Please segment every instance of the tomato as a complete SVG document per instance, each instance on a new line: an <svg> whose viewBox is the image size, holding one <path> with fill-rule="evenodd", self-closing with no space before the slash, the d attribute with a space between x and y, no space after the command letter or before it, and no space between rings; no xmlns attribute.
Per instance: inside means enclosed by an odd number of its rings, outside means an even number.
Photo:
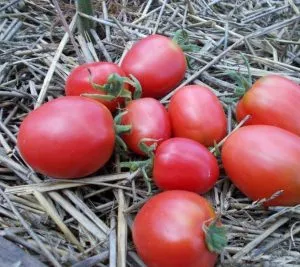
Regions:
<svg viewBox="0 0 300 267"><path fill-rule="evenodd" d="M151 198L142 208L138 213L134 221L132 230L134 243L138 253L148 267L210 267L214 266L218 255L209 251L205 241L205 234L202 227L215 218L215 214L213 208L207 200L193 192L175 190L173 191L166 191Z"/></svg>
<svg viewBox="0 0 300 267"><path fill-rule="evenodd" d="M96 171L104 165L109 159L113 152L115 140L114 124L112 116L108 109L97 101L86 98L77 96L69 96L53 100L43 105L29 114L22 123L19 131L17 143L21 154L25 161L35 170L45 175L56 178L79 178L90 174Z"/></svg>
<svg viewBox="0 0 300 267"><path fill-rule="evenodd" d="M142 155L146 154L140 150L139 145L141 141L146 138L153 139L157 140L157 144L171 137L171 128L168 114L164 106L160 102L155 99L151 98L143 98L131 101L126 108L127 112L122 118L121 123L123 125L131 125L131 129L129 133L126 133L121 136L130 149L136 153ZM146 141L145 144L150 145L155 142L150 142Z"/></svg>
<svg viewBox="0 0 300 267"><path fill-rule="evenodd" d="M249 125L263 124L276 126L285 129L298 135L300 135L300 118L299 114L300 100L300 86L289 79L280 76L270 75L261 78L256 81L248 92L243 97L239 102L237 108L237 118L240 122L248 113L252 117L245 123Z"/></svg>
<svg viewBox="0 0 300 267"><path fill-rule="evenodd" d="M227 126L225 113L219 100L208 88L196 85L190 85L184 87L177 91L171 99L168 110L169 111L172 128L174 136L188 138L197 141L206 146L210 146L214 145L214 141L219 142L226 134L226 130Z"/></svg>
<svg viewBox="0 0 300 267"><path fill-rule="evenodd" d="M185 56L181 48L174 42L170 39L164 36L155 34L147 37L135 43L125 56L121 64L121 67L127 75L131 74L137 78L141 84L143 92L143 97L148 97L159 98L164 96L176 86L184 77L187 66Z"/></svg>
<svg viewBox="0 0 300 267"><path fill-rule="evenodd" d="M165 141L159 145L155 153L153 168L153 180L160 189L167 190L174 190L174 189L191 191L199 193L204 193L210 190L214 185L219 175L219 170L217 160L209 151L206 147L193 140L182 138L172 138Z"/></svg>
<svg viewBox="0 0 300 267"><path fill-rule="evenodd" d="M117 74L122 77L126 77L124 71L117 65L113 63L105 62L94 62L81 65L77 67L71 72L66 81L65 88L65 92L67 96L79 96L83 94L91 94L106 95L107 93L102 90L95 89L91 83L91 81L96 84L101 85L105 85L108 81L109 76L112 74ZM118 97L110 101L102 99L98 99L96 100L105 105L111 112L115 111L118 105L125 100L122 98ZM124 89L128 89L128 85L124 83Z"/></svg>
<svg viewBox="0 0 300 267"><path fill-rule="evenodd" d="M266 206L280 205L285 206L292 206L300 203L300 137L283 129L277 127L265 125L244 126L232 134L225 143L222 149L222 159L225 170L234 184L247 196L254 201L270 197L278 191L284 190L283 194L272 200L267 202Z"/></svg>

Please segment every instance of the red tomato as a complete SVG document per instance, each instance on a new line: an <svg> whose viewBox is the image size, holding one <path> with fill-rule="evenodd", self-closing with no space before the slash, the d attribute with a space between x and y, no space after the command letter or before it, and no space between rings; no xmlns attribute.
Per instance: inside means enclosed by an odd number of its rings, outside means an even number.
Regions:
<svg viewBox="0 0 300 267"><path fill-rule="evenodd" d="M159 143L171 137L171 128L168 114L164 106L158 101L152 98L144 98L131 101L126 108L127 112L122 118L121 123L124 125L131 125L131 132L122 135L123 139L130 149L136 153L141 155L145 154L139 149L139 144L143 139L148 138L154 139L159 141ZM149 145L154 142L145 142Z"/></svg>
<svg viewBox="0 0 300 267"><path fill-rule="evenodd" d="M283 129L272 126L262 125L254 125L240 128L227 139L222 150L222 159L225 170L235 185L247 196L254 201L264 198L268 198L278 191L284 190L282 195L266 203L267 206L279 205L286 206L292 206L300 203L300 137Z"/></svg>
<svg viewBox="0 0 300 267"><path fill-rule="evenodd" d="M159 98L164 96L176 86L184 77L187 66L185 56L181 48L177 44L167 37L160 35L151 35L137 42L128 52L124 58L121 67L127 75L131 74L137 78L141 84L143 92L143 97L150 97Z"/></svg>
<svg viewBox="0 0 300 267"><path fill-rule="evenodd" d="M155 153L153 169L153 177L154 181L158 187L164 190L174 190L174 189L191 191L199 193L204 193L210 190L214 185L219 175L219 170L217 160L209 151L206 147L193 140L182 138L171 138L160 144Z"/></svg>
<svg viewBox="0 0 300 267"><path fill-rule="evenodd" d="M258 79L247 93L243 97L239 102L237 108L237 117L240 122L248 113L252 117L245 123L249 125L260 124L273 125L285 129L298 135L300 135L300 118L299 114L300 100L300 86L289 79L280 76L270 75Z"/></svg>
<svg viewBox="0 0 300 267"><path fill-rule="evenodd" d="M207 249L205 239L205 234L202 227L210 220L215 219L215 214L213 208L206 199L194 193L186 191L166 191L151 198L142 208L136 216L133 226L133 240L139 255L148 267L213 267L217 258L217 254L211 252Z"/></svg>
<svg viewBox="0 0 300 267"><path fill-rule="evenodd" d="M206 146L210 146L214 145L214 141L219 142L226 134L226 116L221 104L216 96L206 87L195 85L190 85L184 87L177 91L171 99L168 110L169 110L173 134L178 137L185 137L197 141Z"/></svg>
<svg viewBox="0 0 300 267"><path fill-rule="evenodd" d="M107 82L110 75L115 73L123 77L127 77L124 72L117 64L106 62L95 62L81 65L75 68L70 74L67 79L65 86L65 92L67 96L79 96L86 93L91 94L96 94L103 95L107 94L103 91L95 89L92 85L89 79L90 75L88 69L90 70L91 74L92 82L99 85L105 85ZM123 102L124 98L116 98L115 100L109 101L101 99L97 100L98 101L106 106L109 110L113 112L117 108L118 104ZM128 85L124 83L124 88L128 90Z"/></svg>
<svg viewBox="0 0 300 267"><path fill-rule="evenodd" d="M30 113L21 124L18 136L18 147L24 159L32 168L41 173L56 178L79 178L90 174L96 171L108 161L113 152L115 139L114 124L112 116L108 109L103 105L93 100L81 97L70 96L56 99L45 104Z"/></svg>

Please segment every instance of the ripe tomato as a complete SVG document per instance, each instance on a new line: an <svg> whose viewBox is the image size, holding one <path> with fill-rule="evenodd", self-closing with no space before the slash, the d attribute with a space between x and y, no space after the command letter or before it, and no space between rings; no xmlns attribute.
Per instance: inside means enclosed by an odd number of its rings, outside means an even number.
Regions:
<svg viewBox="0 0 300 267"><path fill-rule="evenodd" d="M251 88L243 97L239 102L237 108L237 118L240 122L248 113L252 117L245 123L249 125L260 124L273 125L285 129L298 135L300 135L300 116L298 116L300 104L300 86L289 79L280 76L270 75L261 78L255 82Z"/></svg>
<svg viewBox="0 0 300 267"><path fill-rule="evenodd" d="M283 194L265 204L268 206L278 205L289 206L300 204L300 137L283 129L272 126L264 125L254 125L240 128L227 139L222 150L222 159L225 170L235 185L247 196L254 201L264 198L269 198L275 193L280 190L284 190Z"/></svg>
<svg viewBox="0 0 300 267"><path fill-rule="evenodd" d="M144 155L144 152L139 149L139 144L143 139L148 138L158 140L158 144L159 143L171 137L171 128L168 114L164 106L160 102L155 99L151 98L143 98L131 101L126 108L127 112L122 118L121 123L123 125L131 125L131 129L129 133L122 134L122 138L131 150L140 155ZM146 142L147 146L154 142Z"/></svg>
<svg viewBox="0 0 300 267"><path fill-rule="evenodd" d="M171 99L168 110L169 111L172 128L174 136L181 137L185 137L197 141L206 146L212 146L216 140L216 142L220 141L226 134L226 116L221 104L216 96L206 87L195 85L190 85L184 87L177 91Z"/></svg>
<svg viewBox="0 0 300 267"><path fill-rule="evenodd" d="M155 153L153 168L153 177L154 181L158 187L164 190L186 190L200 193L204 193L210 190L214 185L219 175L219 170L217 160L209 151L206 147L193 140L182 138L172 138L165 141L159 145Z"/></svg>
<svg viewBox="0 0 300 267"><path fill-rule="evenodd" d="M43 105L29 114L22 123L18 135L18 147L22 156L25 160L32 168L41 173L56 178L79 178L90 174L94 172L104 165L109 159L113 152L115 139L114 124L112 116L108 109L103 105L93 100L82 97L69 96L56 99L49 102Z"/></svg>
<svg viewBox="0 0 300 267"><path fill-rule="evenodd" d="M178 84L184 77L187 66L185 56L181 48L174 42L170 39L164 36L155 34L147 37L137 42L128 52L124 58L121 67L127 75L131 74L137 78L141 84L143 92L143 97L150 97L159 98L164 96Z"/></svg>
<svg viewBox="0 0 300 267"><path fill-rule="evenodd" d="M136 216L133 226L133 240L139 255L148 267L213 267L217 258L217 254L210 252L207 247L205 239L205 234L202 227L215 218L215 214L212 207L206 199L192 192L175 190L173 191L166 191L151 198L142 208Z"/></svg>
<svg viewBox="0 0 300 267"><path fill-rule="evenodd" d="M107 93L101 90L95 89L91 83L90 78L90 74L93 83L100 85L105 85L108 81L109 76L112 74L117 74L123 77L127 77L124 72L117 64L106 62L94 62L81 65L77 67L71 72L66 81L65 88L65 92L67 96L79 96L83 94L91 94L106 95ZM102 99L98 99L96 100L105 105L110 111L114 112L118 105L124 101L124 99L119 97L110 101ZM124 83L124 89L128 89L128 85Z"/></svg>

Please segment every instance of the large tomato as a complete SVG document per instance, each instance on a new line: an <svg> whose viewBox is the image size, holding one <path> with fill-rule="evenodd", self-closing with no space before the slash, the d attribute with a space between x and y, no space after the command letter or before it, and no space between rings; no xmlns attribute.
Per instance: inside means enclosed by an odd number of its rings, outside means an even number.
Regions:
<svg viewBox="0 0 300 267"><path fill-rule="evenodd" d="M208 88L196 85L190 85L184 87L177 91L171 99L168 110L170 115L171 123L174 136L181 137L185 137L197 141L206 146L212 146L216 140L216 142L220 141L226 134L226 116L219 100Z"/></svg>
<svg viewBox="0 0 300 267"><path fill-rule="evenodd" d="M79 96L83 94L87 94L106 95L107 93L100 89L95 89L91 82L95 84L103 86L103 85L107 84L109 76L112 74L117 74L122 77L126 76L123 70L117 65L113 63L105 62L95 62L81 65L77 67L71 72L66 81L65 88L65 92L67 96ZM99 98L98 101L105 105L109 110L113 112L117 108L118 104L123 102L123 98L118 97L110 101L105 100ZM124 83L124 89L128 89L128 85Z"/></svg>
<svg viewBox="0 0 300 267"><path fill-rule="evenodd" d="M210 190L214 185L219 175L219 170L217 160L209 151L206 147L193 140L182 138L172 138L165 141L159 145L155 153L153 168L153 177L154 181L158 187L164 190L186 190L200 193L204 193Z"/></svg>
<svg viewBox="0 0 300 267"><path fill-rule="evenodd" d="M235 185L247 196L254 201L265 198L269 198L275 193L283 189L283 194L272 200L266 203L266 205L273 205L290 206L300 204L300 137L283 129L277 127L265 125L244 126L232 134L227 140L222 149L222 159L225 170Z"/></svg>
<svg viewBox="0 0 300 267"><path fill-rule="evenodd" d="M130 125L131 127L130 132L123 134L122 137L129 148L137 154L144 155L145 153L140 149L139 144L146 139L154 139L159 143L171 137L171 129L169 117L167 112L165 108L158 100L151 98L143 98L131 101L126 108L127 112L122 118L121 123L123 125ZM147 140L146 144L149 145L154 142L148 142Z"/></svg>
<svg viewBox="0 0 300 267"><path fill-rule="evenodd" d="M96 171L108 161L113 152L115 140L114 124L112 116L108 109L103 105L93 100L82 97L69 96L56 99L49 102L43 105L29 114L22 123L18 135L18 147L22 156L25 160L32 168L41 173L56 178L79 178L90 174Z"/></svg>
<svg viewBox="0 0 300 267"><path fill-rule="evenodd" d="M287 78L275 75L270 75L258 79L247 93L243 97L239 102L237 106L237 117L240 122L248 113L252 116L245 124L263 124L276 126L285 129L294 133L300 136L300 118L299 114L300 100L300 86Z"/></svg>
<svg viewBox="0 0 300 267"><path fill-rule="evenodd" d="M174 42L170 39L164 36L155 34L147 37L137 42L127 53L122 62L121 67L127 75L131 74L137 78L141 84L143 92L143 97L150 97L159 98L164 96L178 84L184 77L187 66L185 56L181 48Z"/></svg>
<svg viewBox="0 0 300 267"><path fill-rule="evenodd" d="M210 267L214 266L218 255L209 251L206 242L205 234L203 229L209 222L215 218L215 214L213 208L206 199L192 192L175 190L176 191L166 191L151 198L142 208L136 216L133 226L133 240L138 253L141 257L148 267Z"/></svg>

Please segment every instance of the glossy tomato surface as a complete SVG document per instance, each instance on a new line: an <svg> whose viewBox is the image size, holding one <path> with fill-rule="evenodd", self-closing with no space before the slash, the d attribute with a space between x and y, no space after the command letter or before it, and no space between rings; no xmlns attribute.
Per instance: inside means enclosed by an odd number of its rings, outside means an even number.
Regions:
<svg viewBox="0 0 300 267"><path fill-rule="evenodd" d="M187 66L185 56L181 48L174 42L170 39L164 36L155 34L147 37L135 43L125 56L122 62L121 67L127 75L132 74L138 79L141 84L143 92L143 97L148 97L159 98L164 96L178 84L184 77Z"/></svg>
<svg viewBox="0 0 300 267"><path fill-rule="evenodd" d="M103 85L107 83L108 77L112 74L117 74L123 77L126 76L123 70L117 65L113 63L105 62L94 62L81 65L77 67L71 72L66 81L65 88L65 92L67 96L79 96L86 93L91 94L97 94L102 95L106 94L104 91L93 88L93 87L89 79L90 75L88 69L91 73L92 82L99 85ZM123 102L125 100L121 98L117 98L111 101L99 99L98 101L106 106L109 110L113 112L117 108L118 104ZM128 85L126 83L123 88L128 89Z"/></svg>
<svg viewBox="0 0 300 267"><path fill-rule="evenodd" d="M208 88L196 85L190 85L184 87L177 91L171 99L168 110L170 115L171 123L174 136L188 138L197 141L206 146L210 146L214 145L214 141L219 142L226 134L226 116L219 100Z"/></svg>
<svg viewBox="0 0 300 267"><path fill-rule="evenodd" d="M167 111L163 105L157 100L152 98L143 98L131 101L126 108L127 112L122 118L121 123L124 125L131 125L131 132L122 135L123 139L130 149L136 153L141 155L145 154L139 149L139 144L143 139L148 138L155 139L159 143L171 137L171 129L169 117ZM154 142L146 142L147 146Z"/></svg>
<svg viewBox="0 0 300 267"><path fill-rule="evenodd" d="M237 117L240 122L248 113L252 117L245 123L249 125L262 124L276 126L285 129L298 135L300 135L300 118L299 114L300 106L300 86L289 79L280 76L270 75L261 78L256 81L252 87L243 97L239 102L237 108Z"/></svg>
<svg viewBox="0 0 300 267"><path fill-rule="evenodd" d="M22 123L18 135L18 147L22 156L29 165L35 170L45 175L56 178L79 178L90 174L96 171L108 161L113 152L115 139L114 124L112 116L108 109L103 105L93 100L82 97L69 96L56 99L49 102L43 105L29 114Z"/></svg>
<svg viewBox="0 0 300 267"><path fill-rule="evenodd" d="M154 181L159 188L165 190L186 190L200 193L204 193L210 190L214 185L219 175L219 170L217 160L209 151L206 147L193 140L185 138L172 138L165 141L159 145L155 153L153 169L153 177Z"/></svg>
<svg viewBox="0 0 300 267"><path fill-rule="evenodd" d="M283 194L273 200L269 201L266 205L275 205L290 206L300 204L300 137L283 129L277 127L265 125L254 125L243 127L239 129L228 138L222 149L222 159L225 170L234 184L247 196L254 201L265 198L268 198L278 191L284 190Z"/></svg>
<svg viewBox="0 0 300 267"><path fill-rule="evenodd" d="M206 199L192 192L175 190L173 191L166 191L151 198L142 208L136 216L133 226L133 239L138 253L148 267L213 267L217 258L216 254L212 253L207 249L205 241L205 235L202 227L210 220L214 218L215 214L212 207Z"/></svg>

